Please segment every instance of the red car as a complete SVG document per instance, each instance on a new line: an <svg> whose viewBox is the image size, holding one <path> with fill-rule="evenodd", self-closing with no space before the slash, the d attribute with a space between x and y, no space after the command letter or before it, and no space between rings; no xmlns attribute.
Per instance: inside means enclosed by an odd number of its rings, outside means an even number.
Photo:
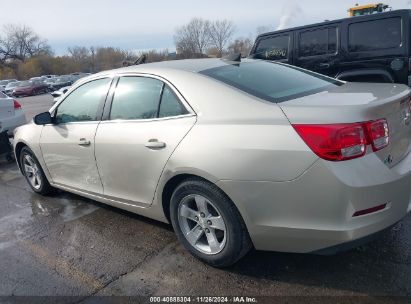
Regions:
<svg viewBox="0 0 411 304"><path fill-rule="evenodd" d="M27 81L21 81L16 88L12 91L12 96L17 97L26 96L30 96L48 92L48 88L47 84L40 80L31 80Z"/></svg>

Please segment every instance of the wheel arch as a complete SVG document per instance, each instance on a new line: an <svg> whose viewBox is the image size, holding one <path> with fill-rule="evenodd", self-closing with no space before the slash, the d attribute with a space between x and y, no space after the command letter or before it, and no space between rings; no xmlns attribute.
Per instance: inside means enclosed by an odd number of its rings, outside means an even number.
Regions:
<svg viewBox="0 0 411 304"><path fill-rule="evenodd" d="M22 142L18 142L15 146L15 150L14 152L16 157L16 161L19 168L22 174L23 174L23 172L20 163L20 157L21 151L24 147L28 147L28 145L26 143Z"/></svg>
<svg viewBox="0 0 411 304"><path fill-rule="evenodd" d="M193 173L180 173L173 176L165 183L161 193L161 202L163 211L166 218L170 223L170 207L171 197L176 187L184 181L190 179L199 180L207 182L214 185L216 187L230 200L235 207L242 218L244 222L245 220L243 214L232 198L222 188L217 185L217 180L213 180L211 176L209 178Z"/></svg>
<svg viewBox="0 0 411 304"><path fill-rule="evenodd" d="M198 179L209 182L214 184L213 182L205 178L195 174L187 173L180 173L170 178L165 184L162 190L161 199L163 211L165 216L170 223L170 209L169 207L172 194L178 185L182 183L184 180L191 179Z"/></svg>

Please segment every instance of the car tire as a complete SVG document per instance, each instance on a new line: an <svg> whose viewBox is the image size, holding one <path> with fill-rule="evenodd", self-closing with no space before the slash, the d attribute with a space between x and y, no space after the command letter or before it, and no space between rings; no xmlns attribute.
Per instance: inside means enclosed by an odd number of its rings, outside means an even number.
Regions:
<svg viewBox="0 0 411 304"><path fill-rule="evenodd" d="M201 179L188 179L179 184L174 191L171 197L170 208L170 217L175 232L178 238L185 248L193 255L204 262L212 266L221 268L231 266L244 256L253 246L243 219L235 206L225 193L219 189L216 185Z"/></svg>
<svg viewBox="0 0 411 304"><path fill-rule="evenodd" d="M19 163L22 171L28 183L34 192L42 195L46 195L52 192L53 189L49 183L40 164L31 149L26 146L22 148L19 157Z"/></svg>

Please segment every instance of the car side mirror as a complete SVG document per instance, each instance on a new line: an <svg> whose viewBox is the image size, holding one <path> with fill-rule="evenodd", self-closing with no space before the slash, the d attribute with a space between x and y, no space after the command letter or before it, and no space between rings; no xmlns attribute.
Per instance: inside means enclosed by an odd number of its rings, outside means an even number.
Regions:
<svg viewBox="0 0 411 304"><path fill-rule="evenodd" d="M34 118L34 122L36 125L40 125L51 124L55 121L49 112L45 112L43 113L37 114Z"/></svg>
<svg viewBox="0 0 411 304"><path fill-rule="evenodd" d="M56 98L61 96L63 94L60 92L56 91L51 93L52 97Z"/></svg>

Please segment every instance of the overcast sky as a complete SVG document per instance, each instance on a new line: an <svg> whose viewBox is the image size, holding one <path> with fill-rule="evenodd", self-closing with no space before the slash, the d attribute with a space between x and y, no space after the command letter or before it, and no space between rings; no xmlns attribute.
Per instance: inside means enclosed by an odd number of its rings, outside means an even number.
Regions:
<svg viewBox="0 0 411 304"><path fill-rule="evenodd" d="M256 28L260 26L269 26L274 29L281 25L285 27L303 25L325 20L343 18L347 16L347 9L356 3L365 4L379 1L321 0L298 1L292 0L273 0L269 1L261 0L244 1L236 0L207 0L203 1L191 0L158 1L118 0L43 0L39 1L25 0L15 0L11 1L1 0L0 26L10 23L24 24L30 26L41 36L46 39L58 55L66 53L67 47L76 45L93 46L112 46L130 50L158 49L163 48L174 50L173 34L176 28L186 23L193 17L200 17L212 20L217 19L228 19L234 22L237 29L235 36L254 37L256 32ZM394 9L411 8L411 0L392 0L384 2Z"/></svg>

